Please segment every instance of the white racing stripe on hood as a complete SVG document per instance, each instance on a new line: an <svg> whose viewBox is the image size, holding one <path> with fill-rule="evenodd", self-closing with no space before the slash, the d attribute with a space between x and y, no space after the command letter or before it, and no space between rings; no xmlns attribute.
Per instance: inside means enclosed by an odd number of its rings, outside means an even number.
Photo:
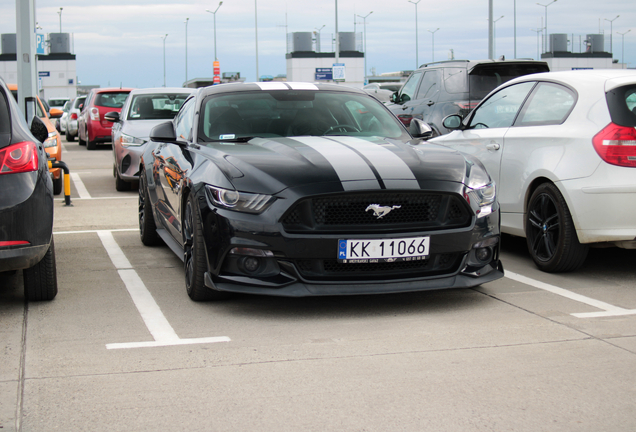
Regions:
<svg viewBox="0 0 636 432"><path fill-rule="evenodd" d="M378 188L380 187L375 175L366 161L350 148L332 140L320 137L311 137L294 137L292 139L310 147L322 155L331 164L346 190L353 189L344 182L360 180L367 180L366 184L373 188Z"/></svg>
<svg viewBox="0 0 636 432"><path fill-rule="evenodd" d="M398 155L381 145L354 137L334 136L329 138L354 149L370 161L370 162L377 171L381 179L385 182L392 180L413 180L412 188L419 188L417 181L415 176L405 161L401 159Z"/></svg>

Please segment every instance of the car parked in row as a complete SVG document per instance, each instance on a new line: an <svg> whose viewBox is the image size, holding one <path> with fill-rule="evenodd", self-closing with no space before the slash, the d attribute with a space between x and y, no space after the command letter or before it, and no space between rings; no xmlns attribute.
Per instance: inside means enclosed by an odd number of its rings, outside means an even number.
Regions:
<svg viewBox="0 0 636 432"><path fill-rule="evenodd" d="M121 191L131 190L131 184L138 180L138 170L140 156L143 152L148 141L150 132L153 127L168 120L172 120L179 110L184 102L195 89L177 88L163 88L138 89L131 91L121 111L107 112L104 117L108 121L113 121L113 126L111 130L114 161L113 170L115 181L116 190Z"/></svg>
<svg viewBox="0 0 636 432"><path fill-rule="evenodd" d="M362 90L327 84L261 82L228 84L200 89L183 104L175 119L154 126L139 165L139 221L141 241L148 246L164 241L184 262L186 291L192 300L220 299L232 292L285 296L343 295L402 292L475 286L504 277L499 260L499 214L494 184L478 159L444 147L428 144L416 146L417 141L381 102Z"/></svg>
<svg viewBox="0 0 636 432"><path fill-rule="evenodd" d="M30 130L19 107L2 79L0 79L0 191L0 269L0 273L22 270L25 296L29 301L52 300L57 294L57 280L53 234L53 185L48 168L48 155L42 143L48 139L48 129L38 117L34 117Z"/></svg>
<svg viewBox="0 0 636 432"><path fill-rule="evenodd" d="M49 108L37 95L35 107L37 117L41 119L48 131L48 136L43 142L44 147L49 156L55 158L56 161L62 161L62 150L61 137L59 132L51 119L58 119L63 115L63 111L57 108ZM59 168L54 168L50 170L53 181L55 195L59 195L63 189L63 183L62 170ZM9 84L8 87L17 102L18 96L18 89L16 84Z"/></svg>
<svg viewBox="0 0 636 432"><path fill-rule="evenodd" d="M396 83L392 82L390 83L371 83L363 86L363 90L375 97L379 100L384 103L390 102L392 96L395 92L399 91L403 83Z"/></svg>
<svg viewBox="0 0 636 432"><path fill-rule="evenodd" d="M132 89L128 88L95 88L90 90L87 96L79 116L78 123L78 138L80 146L85 144L88 150L92 150L96 149L97 144L106 143L110 143L112 139L111 133L112 123L103 117L108 112L120 112L128 95Z"/></svg>
<svg viewBox="0 0 636 432"><path fill-rule="evenodd" d="M530 74L550 71L546 62L529 60L482 60L478 61L458 60L451 60L425 64L413 72L401 89L390 98L393 103L388 107L407 127L414 117L429 124L433 131L433 137L451 132L442 123L443 118L451 114L466 115L489 93L498 86L514 78Z"/></svg>
<svg viewBox="0 0 636 432"><path fill-rule="evenodd" d="M636 248L636 141L636 70L611 70L588 70L535 74L512 80L496 89L463 121L461 115L451 115L444 120L444 126L454 132L428 141L465 152L479 158L495 181L501 208L501 227L503 232L526 238L530 255L540 269L549 272L572 271L585 262L589 247L616 246L631 249Z"/></svg>
<svg viewBox="0 0 636 432"><path fill-rule="evenodd" d="M61 125L67 141L72 142L77 135L78 131L78 121L79 115L83 106L86 96L79 96L72 100L68 106L68 114L65 119L64 116L61 120Z"/></svg>

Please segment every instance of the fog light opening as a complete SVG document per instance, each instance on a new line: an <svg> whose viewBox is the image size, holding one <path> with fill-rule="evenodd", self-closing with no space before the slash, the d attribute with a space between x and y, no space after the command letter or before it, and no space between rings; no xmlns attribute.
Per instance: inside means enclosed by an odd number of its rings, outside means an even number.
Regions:
<svg viewBox="0 0 636 432"><path fill-rule="evenodd" d="M489 247L482 247L484 248L479 248L475 249L475 258L479 261L483 263L487 263L488 262L492 259L493 253L492 249Z"/></svg>
<svg viewBox="0 0 636 432"><path fill-rule="evenodd" d="M259 258L251 256L249 256L242 259L241 262L243 269L248 273L253 273L257 271L259 269L261 260Z"/></svg>

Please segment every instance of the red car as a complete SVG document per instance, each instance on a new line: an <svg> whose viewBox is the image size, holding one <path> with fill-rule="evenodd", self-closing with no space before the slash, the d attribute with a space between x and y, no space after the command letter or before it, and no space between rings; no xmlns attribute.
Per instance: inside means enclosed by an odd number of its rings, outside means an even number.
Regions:
<svg viewBox="0 0 636 432"><path fill-rule="evenodd" d="M104 115L108 112L120 112L125 100L132 89L130 88L95 88L90 91L86 99L78 120L78 140L80 145L86 145L88 150L95 150L97 143L110 143L112 123L104 119Z"/></svg>

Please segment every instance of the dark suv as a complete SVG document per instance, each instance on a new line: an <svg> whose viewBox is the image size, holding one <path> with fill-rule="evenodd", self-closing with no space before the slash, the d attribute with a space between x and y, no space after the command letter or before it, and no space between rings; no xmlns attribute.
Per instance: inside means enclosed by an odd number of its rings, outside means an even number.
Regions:
<svg viewBox="0 0 636 432"><path fill-rule="evenodd" d="M413 118L418 118L429 124L433 130L433 137L451 132L442 125L442 120L447 116L453 114L467 115L486 95L501 84L520 76L542 72L548 72L549 68L546 62L529 60L482 60L478 61L460 60L453 60L424 64L412 74L399 91L393 94L388 108L408 127Z"/></svg>

